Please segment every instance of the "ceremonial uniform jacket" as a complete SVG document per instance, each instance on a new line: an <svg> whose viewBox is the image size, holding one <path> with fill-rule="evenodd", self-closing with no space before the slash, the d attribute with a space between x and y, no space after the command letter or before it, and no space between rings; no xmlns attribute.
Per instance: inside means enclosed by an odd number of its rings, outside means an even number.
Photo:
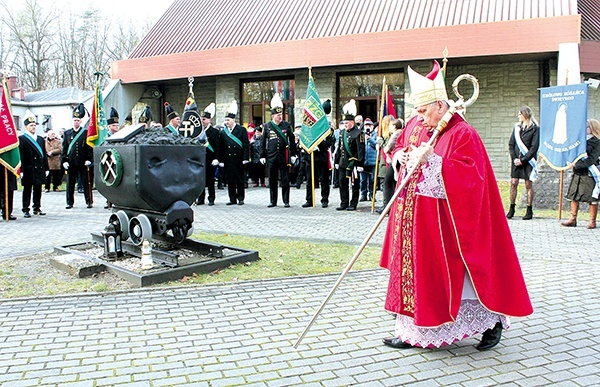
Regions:
<svg viewBox="0 0 600 387"><path fill-rule="evenodd" d="M225 164L226 168L229 165L235 166L238 165L242 165L242 161L246 160L250 160L249 148L249 142L246 129L243 126L236 124L231 131L231 134L237 138L242 143L242 148L225 132L230 130L227 126L223 127L219 134L219 161Z"/></svg>
<svg viewBox="0 0 600 387"><path fill-rule="evenodd" d="M19 135L19 148L21 159L21 172L23 176L21 180L22 185L34 185L43 184L45 181L45 172L48 171L48 159L45 150L45 143L43 138L36 135L32 137L27 134ZM39 148L34 145L32 141L36 142Z"/></svg>
<svg viewBox="0 0 600 387"><path fill-rule="evenodd" d="M87 135L87 130L82 127L81 126L77 132L72 128L64 132L63 145L61 156L62 163L67 162L69 163L69 167L82 167L85 165L85 161L93 162L93 148L86 143ZM73 145L71 150L69 153L69 145L73 142L79 131L84 131Z"/></svg>
<svg viewBox="0 0 600 387"><path fill-rule="evenodd" d="M206 163L209 164L215 159L219 159L219 143L220 131L211 125L205 130L207 142L206 159ZM210 144L210 147L207 145Z"/></svg>
<svg viewBox="0 0 600 387"><path fill-rule="evenodd" d="M335 139L333 135L333 131L330 131L329 135L322 141L317 145L318 150L313 150L314 159L315 163L322 163L329 162L329 152L328 152L335 142ZM304 158L307 163L310 163L311 157L309 153L304 152L303 155Z"/></svg>
<svg viewBox="0 0 600 387"><path fill-rule="evenodd" d="M263 134L261 138L262 146L262 158L264 158L270 163L279 163L285 165L291 164L290 158L297 155L294 132L290 124L283 120L278 126L286 140L284 140L274 127L272 122L268 122L264 126Z"/></svg>
<svg viewBox="0 0 600 387"><path fill-rule="evenodd" d="M361 167L364 165L365 149L365 140L364 133L358 127L354 126L350 131L346 130L340 132L337 150L335 156L335 164L339 164L340 169L346 169L350 170L356 167Z"/></svg>

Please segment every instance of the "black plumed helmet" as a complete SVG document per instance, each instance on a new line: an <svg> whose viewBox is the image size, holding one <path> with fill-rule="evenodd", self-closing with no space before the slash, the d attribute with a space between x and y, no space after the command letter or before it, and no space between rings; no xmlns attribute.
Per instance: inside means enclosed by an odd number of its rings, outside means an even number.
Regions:
<svg viewBox="0 0 600 387"><path fill-rule="evenodd" d="M328 99L326 101L322 103L322 106L325 114L330 114L331 112L332 107L331 105L331 101L332 100Z"/></svg>

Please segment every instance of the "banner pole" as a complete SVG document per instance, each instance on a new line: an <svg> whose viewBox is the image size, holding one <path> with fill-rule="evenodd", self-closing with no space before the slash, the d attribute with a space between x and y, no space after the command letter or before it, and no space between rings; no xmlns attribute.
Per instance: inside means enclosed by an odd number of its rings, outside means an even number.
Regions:
<svg viewBox="0 0 600 387"><path fill-rule="evenodd" d="M311 179L311 187L312 207L315 208L316 206L315 201L316 203L315 196L315 186L314 169L315 171L314 164L314 151L310 153L311 158L310 162L311 166L310 165Z"/></svg>
<svg viewBox="0 0 600 387"><path fill-rule="evenodd" d="M558 216L558 220L561 220L562 218L563 197L564 174L564 170L560 170L559 189L559 201Z"/></svg>
<svg viewBox="0 0 600 387"><path fill-rule="evenodd" d="M10 216L9 211L9 198L8 194L9 190L8 183L8 169L4 167L4 199L5 197L4 204L4 218L7 223L8 221Z"/></svg>

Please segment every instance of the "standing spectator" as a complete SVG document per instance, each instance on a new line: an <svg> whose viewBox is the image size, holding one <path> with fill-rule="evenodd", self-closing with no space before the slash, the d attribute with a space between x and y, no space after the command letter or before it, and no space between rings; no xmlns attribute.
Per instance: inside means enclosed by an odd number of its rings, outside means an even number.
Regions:
<svg viewBox="0 0 600 387"><path fill-rule="evenodd" d="M596 229L596 220L598 209L598 202L600 191L600 172L598 167L600 163L600 122L595 119L588 119L587 124L587 136L586 149L587 157L579 160L575 163L571 165L573 169L573 173L568 190L567 197L571 202L571 217L566 221L561 223L562 226L569 227L577 227L577 215L580 201L589 203L590 218L587 229Z"/></svg>
<svg viewBox="0 0 600 387"><path fill-rule="evenodd" d="M62 152L62 144L60 139L58 139L54 130L49 130L47 133L47 137L45 141L45 151L48 159L49 173L45 181L45 192L49 192L52 186L53 191L57 192L62 182L63 172L61 168L61 163L60 156Z"/></svg>
<svg viewBox="0 0 600 387"><path fill-rule="evenodd" d="M216 198L215 187L215 176L219 163L218 157L219 151L219 130L212 126L211 118L215 116L216 107L214 103L211 103L200 113L202 125L202 132L206 138L206 143L203 145L206 146L205 173L205 188L199 197L197 203L200 204L204 204L206 192L208 190L208 205L212 207Z"/></svg>
<svg viewBox="0 0 600 387"><path fill-rule="evenodd" d="M333 131L330 130L328 136L314 149L312 157L314 161L315 187L320 185L321 195L321 205L323 208L327 208L329 203L330 185L330 149L334 142ZM306 202L301 206L305 208L313 206L313 192L311 172L311 155L305 152L304 157L305 163L305 167L307 179L306 192Z"/></svg>
<svg viewBox="0 0 600 387"><path fill-rule="evenodd" d="M219 166L225 168L224 172L228 188L229 200L225 205L232 205L234 204L243 205L245 197L244 182L244 167L249 161L249 143L246 128L235 123L235 119L238 109L237 101L234 100L230 105L226 113L225 120L225 125L220 133L219 142Z"/></svg>
<svg viewBox="0 0 600 387"><path fill-rule="evenodd" d="M13 207L13 203L14 191L17 190L17 181L16 176L3 165L0 162L0 201L2 220L16 220L17 218L12 215ZM8 185L7 189L5 186L5 173L6 174L6 178Z"/></svg>
<svg viewBox="0 0 600 387"><path fill-rule="evenodd" d="M119 131L119 118L118 111L113 107L111 107L111 109L109 117L107 120L107 127L108 129L107 136L110 136Z"/></svg>
<svg viewBox="0 0 600 387"><path fill-rule="evenodd" d="M360 174L360 184L361 194L360 201L368 201L372 200L373 195L374 177L375 167L377 156L377 135L374 129L374 124L370 118L366 118L364 122L365 148L365 154L363 170Z"/></svg>
<svg viewBox="0 0 600 387"><path fill-rule="evenodd" d="M351 99L347 104L343 106L343 112L342 119L344 123L345 130L340 133L340 138L335 156L335 166L339 171L339 189L341 204L335 210L345 210L352 211L356 210L359 198L360 184L360 180L359 173L363 171L363 167L365 150L365 134L356 126L354 121L357 110L355 100ZM350 198L349 184L352 190L352 197Z"/></svg>
<svg viewBox="0 0 600 387"><path fill-rule="evenodd" d="M167 102L164 103L166 116L168 123L165 127L175 134L180 134L179 130L178 129L180 125L180 121L181 119L178 114L171 105Z"/></svg>
<svg viewBox="0 0 600 387"><path fill-rule="evenodd" d="M34 215L46 215L41 209L42 186L49 173L47 155L45 149L45 140L40 136L36 135L36 118L28 109L24 116L24 121L25 129L24 134L19 136L19 148L21 159L21 183L23 187L22 204L23 204L22 211L25 218L31 218L30 207L33 192L33 211Z"/></svg>
<svg viewBox="0 0 600 387"><path fill-rule="evenodd" d="M86 143L87 135L87 131L81 127L81 121L85 116L86 112L83 104L81 102L73 111L73 128L67 130L64 134L61 157L62 162L67 174L66 205L66 209L71 209L74 204L74 192L78 177L81 181L82 187L87 208L92 208L91 185L90 179L91 175L90 168L92 166L93 154L93 149Z"/></svg>
<svg viewBox="0 0 600 387"><path fill-rule="evenodd" d="M259 125L255 130L253 138L250 140L251 154L251 162L249 165L250 176L253 183L253 187L257 187L259 186L265 187L265 167L260 160L262 152L262 136L263 128Z"/></svg>
<svg viewBox="0 0 600 387"><path fill-rule="evenodd" d="M281 178L282 199L285 207L290 207L289 201L290 189L290 182L289 178L290 168L296 160L296 145L293 131L290 124L283 120L283 103L278 93L275 93L270 103L271 109L271 121L265 124L263 136L261 140L262 144L262 152L261 163L266 163L270 194L270 202L268 207L273 207L277 206L278 196L278 182Z"/></svg>
<svg viewBox="0 0 600 387"><path fill-rule="evenodd" d="M338 150L338 145L340 141L340 135L344 130L345 132L345 126L343 120L340 120L338 127L334 130L334 135L335 145L333 150L332 151L334 155L337 154ZM339 188L339 169L335 168L333 168L332 177L333 188Z"/></svg>
<svg viewBox="0 0 600 387"><path fill-rule="evenodd" d="M524 180L527 193L527 206L526 213L522 219L527 220L532 219L533 215L532 208L534 196L533 181L537 173L536 164L536 160L539 144L539 127L533 115L531 108L527 106L522 106L518 112L518 119L520 121L516 124L509 140L509 151L512 162L511 167L510 208L506 216L509 219L513 218L515 211L515 206L518 186L520 178Z"/></svg>

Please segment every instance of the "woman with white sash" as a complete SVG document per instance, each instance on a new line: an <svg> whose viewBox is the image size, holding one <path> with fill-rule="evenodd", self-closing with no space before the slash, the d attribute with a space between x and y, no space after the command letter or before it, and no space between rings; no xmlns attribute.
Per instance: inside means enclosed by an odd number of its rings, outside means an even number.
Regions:
<svg viewBox="0 0 600 387"><path fill-rule="evenodd" d="M570 165L573 167L573 173L568 190L567 197L571 202L571 217L566 221L561 223L562 226L569 227L577 227L577 214L579 207L579 202L585 202L589 203L590 218L587 229L596 229L596 220L598 209L598 201L600 194L600 172L599 168L600 146L600 122L594 118L587 121L587 136L586 149L587 157L579 160L575 163Z"/></svg>
<svg viewBox="0 0 600 387"><path fill-rule="evenodd" d="M536 159L539 145L539 127L533 115L531 108L527 106L524 106L519 109L518 114L519 123L515 124L514 130L509 141L509 151L512 162L511 167L510 208L506 218L513 218L515 211L515 205L517 194L517 190L520 178L524 180L527 193L527 207L526 212L522 219L527 220L532 219L533 215L532 209L534 194L532 182L537 178L537 163Z"/></svg>

